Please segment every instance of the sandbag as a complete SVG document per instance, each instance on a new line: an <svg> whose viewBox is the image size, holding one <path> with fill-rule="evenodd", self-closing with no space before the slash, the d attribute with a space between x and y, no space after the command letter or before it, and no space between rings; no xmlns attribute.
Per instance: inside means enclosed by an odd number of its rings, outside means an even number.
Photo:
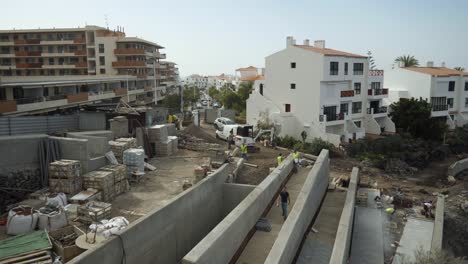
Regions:
<svg viewBox="0 0 468 264"><path fill-rule="evenodd" d="M54 206L60 206L64 207L67 206L67 198L65 194L63 193L53 193L55 194L50 194L47 198L47 204L50 204Z"/></svg>
<svg viewBox="0 0 468 264"><path fill-rule="evenodd" d="M7 235L17 235L32 232L36 227L38 220L38 213L34 211L33 207L27 206L23 206L19 206L14 208L9 211L7 221Z"/></svg>
<svg viewBox="0 0 468 264"><path fill-rule="evenodd" d="M61 228L67 225L68 225L68 221L67 216L65 211L62 207L58 207L51 210L51 209L47 207L44 207L39 209L39 216L38 225L39 229L44 229L49 231L53 231Z"/></svg>

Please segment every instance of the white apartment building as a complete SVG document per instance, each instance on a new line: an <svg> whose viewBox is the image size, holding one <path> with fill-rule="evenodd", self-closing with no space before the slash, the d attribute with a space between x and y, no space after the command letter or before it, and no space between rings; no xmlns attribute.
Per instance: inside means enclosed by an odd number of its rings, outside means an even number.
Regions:
<svg viewBox="0 0 468 264"><path fill-rule="evenodd" d="M193 74L185 78L185 84L189 86L194 86L200 89L204 89L208 88L208 79L206 76L202 76L198 74Z"/></svg>
<svg viewBox="0 0 468 264"><path fill-rule="evenodd" d="M286 48L265 58L265 73L263 77L255 81L254 89L247 102L247 123L256 125L261 116L268 115L279 131L280 136L290 135L300 140L302 131L306 131L308 135L308 141L318 136L338 146L341 142L364 137L366 133L373 134L380 134L384 132L395 132L395 125L387 115L387 106L388 89L383 89L383 71L368 71L368 58L364 56L326 48L323 40L315 41L314 45L310 45L309 40L305 40L303 45L297 45L292 37L288 37Z"/></svg>
<svg viewBox="0 0 468 264"><path fill-rule="evenodd" d="M161 54L159 50L165 48L155 43L137 37L127 37L123 30L112 30L95 26L88 26L80 28L68 28L0 30L0 114L7 115L30 114L53 111L98 102L104 100L113 101L123 99L128 102L151 104L163 99L165 87L161 85L160 60L165 58L165 54Z"/></svg>
<svg viewBox="0 0 468 264"><path fill-rule="evenodd" d="M450 129L468 124L468 72L461 72L450 68L446 68L444 63L439 67L434 67L434 62L428 62L426 67L397 67L388 71L385 77L385 82L391 86L390 99L393 103L401 98L422 98L429 101L432 106L431 117L445 118Z"/></svg>

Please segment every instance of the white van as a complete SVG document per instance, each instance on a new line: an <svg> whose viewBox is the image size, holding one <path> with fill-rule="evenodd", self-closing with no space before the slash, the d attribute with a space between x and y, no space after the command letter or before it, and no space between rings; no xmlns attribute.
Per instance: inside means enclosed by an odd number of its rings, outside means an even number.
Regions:
<svg viewBox="0 0 468 264"><path fill-rule="evenodd" d="M224 125L223 128L216 130L216 137L225 140L227 140L229 136L231 129L233 132L235 145L240 146L244 142L247 146L256 144L255 143L253 139L253 126L249 125L242 125L236 124L234 125Z"/></svg>

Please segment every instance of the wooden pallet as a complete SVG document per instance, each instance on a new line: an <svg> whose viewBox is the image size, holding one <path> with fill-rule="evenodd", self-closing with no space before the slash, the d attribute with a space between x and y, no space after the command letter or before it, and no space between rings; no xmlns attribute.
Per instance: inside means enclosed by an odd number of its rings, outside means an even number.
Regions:
<svg viewBox="0 0 468 264"><path fill-rule="evenodd" d="M0 260L0 264L48 264L53 262L52 258L49 250L43 250L39 251L31 252L28 253L9 258Z"/></svg>

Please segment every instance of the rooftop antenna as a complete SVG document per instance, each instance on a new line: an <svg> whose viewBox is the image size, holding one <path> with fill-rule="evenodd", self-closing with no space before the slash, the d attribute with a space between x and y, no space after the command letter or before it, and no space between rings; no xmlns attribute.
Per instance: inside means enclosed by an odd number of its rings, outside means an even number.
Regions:
<svg viewBox="0 0 468 264"><path fill-rule="evenodd" d="M109 29L108 16L109 15L105 14L105 22L107 30Z"/></svg>

